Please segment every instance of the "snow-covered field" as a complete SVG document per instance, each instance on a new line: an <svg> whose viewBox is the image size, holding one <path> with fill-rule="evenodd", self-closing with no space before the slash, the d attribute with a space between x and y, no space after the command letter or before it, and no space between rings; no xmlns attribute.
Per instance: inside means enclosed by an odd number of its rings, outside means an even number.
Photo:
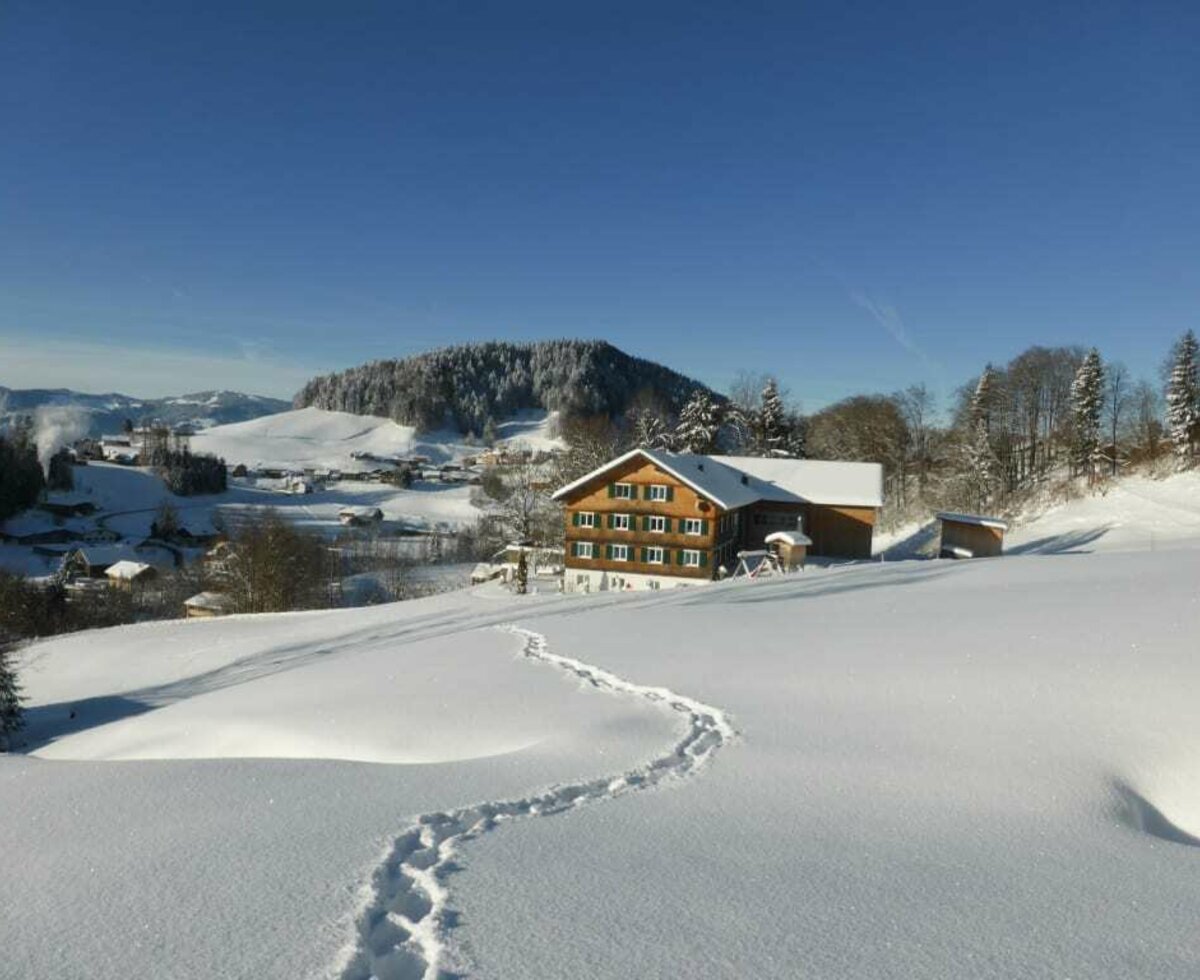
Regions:
<svg viewBox="0 0 1200 980"><path fill-rule="evenodd" d="M232 465L239 463L268 468L303 469L307 467L353 471L364 468L351 454L358 452L379 456L424 455L436 463L450 462L479 451L479 447L464 443L461 434L448 432L417 434L414 429L383 418L306 408L239 423L211 428L197 433L191 442L195 451L216 454ZM549 435L554 420L544 412L527 412L498 425L497 432L501 443L519 443L534 450L560 447L561 441Z"/></svg>
<svg viewBox="0 0 1200 980"><path fill-rule="evenodd" d="M976 562L901 561L815 569L793 577L652 594L509 597L492 586L373 609L139 626L51 640L21 654L32 719L24 753L0 759L0 821L7 859L0 866L0 976L349 978L438 977L1196 977L1200 963L1194 908L1200 896L1200 657L1200 536L1187 537L1190 478L1176 478L1144 512L1123 494L1069 504L1024 532L1028 542L1070 534L1067 544ZM1145 535L1169 496L1180 509L1168 542Z"/></svg>

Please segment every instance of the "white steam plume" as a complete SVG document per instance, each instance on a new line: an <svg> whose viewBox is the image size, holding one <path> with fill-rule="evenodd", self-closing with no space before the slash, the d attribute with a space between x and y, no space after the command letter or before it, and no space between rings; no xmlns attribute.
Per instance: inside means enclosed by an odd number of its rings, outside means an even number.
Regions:
<svg viewBox="0 0 1200 980"><path fill-rule="evenodd" d="M86 435L90 427L90 414L79 406L65 405L63 406L42 406L35 412L35 440L39 461L48 476L51 458L61 449Z"/></svg>

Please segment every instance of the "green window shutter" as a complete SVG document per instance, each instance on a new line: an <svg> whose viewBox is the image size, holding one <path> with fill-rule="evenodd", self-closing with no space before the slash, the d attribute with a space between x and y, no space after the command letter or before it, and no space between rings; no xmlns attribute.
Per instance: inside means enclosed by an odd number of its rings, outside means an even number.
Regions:
<svg viewBox="0 0 1200 980"><path fill-rule="evenodd" d="M671 519L668 517L664 517L664 533L671 533L672 529Z"/></svg>
<svg viewBox="0 0 1200 980"><path fill-rule="evenodd" d="M700 567L703 568L707 567L708 563L708 557L707 552L701 550L700 555Z"/></svg>
<svg viewBox="0 0 1200 980"><path fill-rule="evenodd" d="M613 546L610 544L606 544L605 549L605 555L607 559L611 560L613 555Z"/></svg>
<svg viewBox="0 0 1200 980"><path fill-rule="evenodd" d="M648 549L643 546L640 550L640 559L642 563L648 563L648 555L647 553Z"/></svg>
<svg viewBox="0 0 1200 980"><path fill-rule="evenodd" d="M579 546L578 542L572 542L571 547L571 553L572 557L578 557L579 553Z"/></svg>
<svg viewBox="0 0 1200 980"><path fill-rule="evenodd" d="M614 515L610 513L607 516L607 526L610 530L614 527Z"/></svg>
<svg viewBox="0 0 1200 980"><path fill-rule="evenodd" d="M683 565L684 561L684 550L681 549L676 552L676 564Z"/></svg>
<svg viewBox="0 0 1200 980"><path fill-rule="evenodd" d="M666 489L666 502L672 502L674 498L674 489L672 486L668 485Z"/></svg>
<svg viewBox="0 0 1200 980"><path fill-rule="evenodd" d="M616 494L615 485L610 483L607 488L609 498L614 498Z"/></svg>
<svg viewBox="0 0 1200 980"><path fill-rule="evenodd" d="M579 512L572 512L572 525L578 527L580 524L581 516Z"/></svg>
<svg viewBox="0 0 1200 980"><path fill-rule="evenodd" d="M709 532L709 521L706 519L701 519L701 534L707 536Z"/></svg>

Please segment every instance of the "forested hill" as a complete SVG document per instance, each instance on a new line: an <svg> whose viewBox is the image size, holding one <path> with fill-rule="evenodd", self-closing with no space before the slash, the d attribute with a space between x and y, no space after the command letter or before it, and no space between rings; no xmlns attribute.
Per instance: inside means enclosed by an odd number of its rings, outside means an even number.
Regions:
<svg viewBox="0 0 1200 980"><path fill-rule="evenodd" d="M463 432L481 433L489 420L502 420L524 409L544 409L570 415L619 415L644 398L652 400L671 413L677 412L692 394L705 386L664 366L628 354L602 341L561 340L521 344L490 342L449 347L398 360L379 361L310 380L296 397L296 407L311 407L385 417L426 430L454 424Z"/></svg>

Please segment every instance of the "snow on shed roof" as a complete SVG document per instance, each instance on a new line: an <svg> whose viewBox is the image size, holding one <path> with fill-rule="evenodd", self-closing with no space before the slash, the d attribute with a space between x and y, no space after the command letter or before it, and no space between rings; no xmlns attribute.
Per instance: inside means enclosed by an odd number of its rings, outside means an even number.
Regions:
<svg viewBox="0 0 1200 980"><path fill-rule="evenodd" d="M132 580L148 572L155 571L155 567L147 563L128 560L123 559L109 566L105 573L106 577L123 580Z"/></svg>
<svg viewBox="0 0 1200 980"><path fill-rule="evenodd" d="M721 457L725 463L785 490L807 502L821 505L871 507L883 507L883 473L881 464L873 463L758 457Z"/></svg>
<svg viewBox="0 0 1200 980"><path fill-rule="evenodd" d="M214 592L201 592L184 601L184 607L208 609L218 611L224 611L232 609L233 605L230 597L222 593Z"/></svg>
<svg viewBox="0 0 1200 980"><path fill-rule="evenodd" d="M783 542L795 546L808 546L812 544L811 538L799 531L791 530L774 531L767 535L764 540L765 543Z"/></svg>
<svg viewBox="0 0 1200 980"><path fill-rule="evenodd" d="M998 518L986 516L948 512L941 512L936 515L937 520L993 528L1005 531L1009 528L1008 522Z"/></svg>
<svg viewBox="0 0 1200 980"><path fill-rule="evenodd" d="M556 491L552 499L560 499L604 473L638 456L643 457L725 509L730 510L764 499L788 502L802 502L789 492L731 467L721 458L701 455L669 453L637 447Z"/></svg>

